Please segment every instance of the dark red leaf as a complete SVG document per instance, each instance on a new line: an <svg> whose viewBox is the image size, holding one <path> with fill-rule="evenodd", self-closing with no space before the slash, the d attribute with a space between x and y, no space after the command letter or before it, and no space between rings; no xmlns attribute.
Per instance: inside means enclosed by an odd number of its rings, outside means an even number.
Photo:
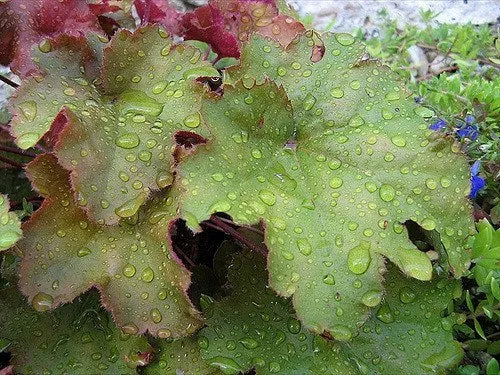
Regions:
<svg viewBox="0 0 500 375"><path fill-rule="evenodd" d="M33 45L40 43L43 39L56 37L62 34L67 34L73 36L81 36L88 32L102 32L97 19L84 0L42 0L38 1L24 0L11 0L6 3L0 4L0 61L4 64L10 64L12 70L17 74L24 77L36 71L36 67L31 59L30 52Z"/></svg>

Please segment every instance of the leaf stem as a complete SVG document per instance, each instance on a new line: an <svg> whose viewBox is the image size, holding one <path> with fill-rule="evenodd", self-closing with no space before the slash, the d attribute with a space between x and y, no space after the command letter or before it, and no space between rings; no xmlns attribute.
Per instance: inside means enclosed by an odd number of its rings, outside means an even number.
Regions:
<svg viewBox="0 0 500 375"><path fill-rule="evenodd" d="M256 252L260 254L265 257L267 257L267 251L263 248L249 239L245 237L235 229L231 226L216 216L212 216L210 220L202 223L213 228L224 232L228 235L232 237L247 247L251 250Z"/></svg>
<svg viewBox="0 0 500 375"><path fill-rule="evenodd" d="M29 157L34 158L37 156L37 155L28 151L22 150L12 147L0 145L0 151L3 151Z"/></svg>
<svg viewBox="0 0 500 375"><path fill-rule="evenodd" d="M12 166L16 168L23 169L25 168L24 164L17 162L7 158L0 155L0 162L3 162Z"/></svg>
<svg viewBox="0 0 500 375"><path fill-rule="evenodd" d="M182 250L180 247L173 244L174 251L179 254L182 255L183 259L184 259L188 262L190 266L194 268L196 265Z"/></svg>
<svg viewBox="0 0 500 375"><path fill-rule="evenodd" d="M14 88L15 88L19 87L19 84L18 84L6 77L0 74L0 81L1 81L10 86Z"/></svg>

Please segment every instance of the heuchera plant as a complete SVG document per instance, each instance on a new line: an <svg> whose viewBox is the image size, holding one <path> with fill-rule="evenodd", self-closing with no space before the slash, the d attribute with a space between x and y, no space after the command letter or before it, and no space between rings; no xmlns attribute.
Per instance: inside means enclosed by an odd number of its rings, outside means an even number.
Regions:
<svg viewBox="0 0 500 375"><path fill-rule="evenodd" d="M474 231L470 202L470 168L457 143L429 129L434 112L415 103L395 74L366 55L364 47L349 34L320 33L306 29L280 1L215 0L191 13L181 14L163 0L116 1L44 0L31 4L25 0L10 0L0 5L1 57L23 81L8 103L12 114L9 131L19 149L37 148L37 157L26 166L26 175L44 202L22 226L22 239L19 224L5 197L0 197L0 251L12 248L3 260L0 296L0 350L10 351L16 373L134 373L139 365L146 374L236 374L254 369L257 374L418 374L439 372L460 362L463 348L453 340L451 328L461 317L441 313L460 292L459 278L468 270L472 256L466 240ZM132 5L142 22L136 29L125 29ZM424 252L415 245L417 237L428 242L433 250ZM221 244L216 230L227 233L231 239Z"/></svg>

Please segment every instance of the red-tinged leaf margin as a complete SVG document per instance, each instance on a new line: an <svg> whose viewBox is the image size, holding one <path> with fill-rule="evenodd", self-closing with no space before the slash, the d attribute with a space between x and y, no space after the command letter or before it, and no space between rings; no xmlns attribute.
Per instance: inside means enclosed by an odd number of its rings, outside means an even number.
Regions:
<svg viewBox="0 0 500 375"><path fill-rule="evenodd" d="M160 302L154 306L162 308L163 320L154 323L163 325L158 327L151 323L149 319L137 324L130 317L131 313L134 320L139 315L120 303L121 294L116 291L122 287L118 284L111 285L117 275L122 273L122 269L108 266L109 269L101 273L98 279L89 275L80 278L81 284L68 286L67 280L58 285L59 295L51 298L41 305L35 299L40 295L47 297L47 292L52 293L46 287L43 292L38 287L42 284L27 281L32 270L31 264L33 256L49 256L52 251L61 252L64 248L53 243L54 249L50 248L50 236L45 239L49 242L48 254L42 254L41 242L37 242L36 250L33 243L27 247L21 241L18 246L22 259L19 275L20 280L19 287L21 291L38 311L44 311L55 308L71 301L75 298L93 288L99 290L101 303L106 310L110 311L116 324L126 333L137 334L149 333L164 338L179 338L193 333L199 328L202 321L200 313L193 305L188 295L188 290L191 284L191 272L184 267L180 258L172 250L172 242L169 234L176 217L166 214L164 205L159 206L153 205L143 212L146 220L150 220L156 214L162 213L169 216L160 218L157 225L148 225L148 228L137 228L135 233L137 241L139 232L147 233L151 237L164 239L169 255L168 259L180 268L169 269L174 277L169 281L178 295L174 293L173 297L165 281L154 281L153 289L161 285L160 289L154 291L154 295L149 291L153 299L159 290L165 290L168 299L167 304L173 300L176 305L178 296L184 297L184 302L180 301L180 307L176 306L172 307L172 316L186 317L188 320L174 321L175 325L168 323L169 318ZM26 172L33 185L33 189L39 192L45 198L41 206L22 227L27 233L42 222L54 219L47 215L47 211L54 213L58 206L62 205L62 214L68 214L71 220L85 224L85 229L90 237L83 244L95 242L99 237L116 236L118 227L112 227L100 226L88 220L83 210L73 202L63 203L64 198L71 199L72 195L71 191L63 195L63 199L52 196L69 189L69 173L58 164L57 159L53 154L41 154L27 165ZM168 271L169 265L165 257L159 268ZM131 261L132 255L124 254L123 260ZM47 168L47 164L51 174L35 168ZM115 255L109 254L110 259L116 259ZM144 291L136 288L137 294ZM143 310L145 306L139 306L138 310ZM77 240L75 247L81 247ZM70 272L69 264L65 271ZM171 307L167 306L166 311L170 311ZM129 313L124 314L125 308ZM161 203L159 199L155 203ZM133 296L136 300L139 296ZM176 207L175 203L171 209ZM153 256L153 252L148 255Z"/></svg>
<svg viewBox="0 0 500 375"><path fill-rule="evenodd" d="M36 73L38 69L32 60L30 52L33 46L42 42L47 38L54 38L63 34L77 37L83 36L88 32L103 33L96 15L94 15L85 1L77 0L42 0L38 1L10 0L6 3L0 4L0 48L0 61L4 64L10 63L11 70L23 78ZM49 48L45 44L40 48Z"/></svg>
<svg viewBox="0 0 500 375"><path fill-rule="evenodd" d="M185 38L203 41L211 45L214 51L221 57L229 57L240 58L240 45L249 39L250 35L257 33L272 38L285 47L298 35L305 30L303 25L298 21L288 16L278 14L278 10L273 0L259 1L211 0L207 5L185 14L182 21Z"/></svg>

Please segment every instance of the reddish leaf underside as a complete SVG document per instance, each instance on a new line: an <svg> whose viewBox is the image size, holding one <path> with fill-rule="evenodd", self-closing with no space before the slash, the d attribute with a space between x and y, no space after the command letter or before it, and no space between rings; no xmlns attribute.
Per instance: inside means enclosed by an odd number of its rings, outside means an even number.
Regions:
<svg viewBox="0 0 500 375"><path fill-rule="evenodd" d="M56 37L63 34L74 36L81 36L88 32L102 32L96 16L90 10L85 1L77 0L43 0L39 1L19 0L9 0L8 2L0 4L0 60L1 64L10 64L12 70L23 78L37 71L36 67L31 58L30 52L34 44L38 44L41 50L50 48L50 44L45 43L43 39Z"/></svg>
<svg viewBox="0 0 500 375"><path fill-rule="evenodd" d="M304 26L299 22L288 16L278 14L277 9L273 1L247 1L243 2L232 0L226 1L212 0L209 4L185 15L183 19L183 25L185 29L185 38L204 41L210 44L219 57L240 57L240 44L247 40L251 34L256 33L270 37L286 47L300 32L304 31Z"/></svg>

